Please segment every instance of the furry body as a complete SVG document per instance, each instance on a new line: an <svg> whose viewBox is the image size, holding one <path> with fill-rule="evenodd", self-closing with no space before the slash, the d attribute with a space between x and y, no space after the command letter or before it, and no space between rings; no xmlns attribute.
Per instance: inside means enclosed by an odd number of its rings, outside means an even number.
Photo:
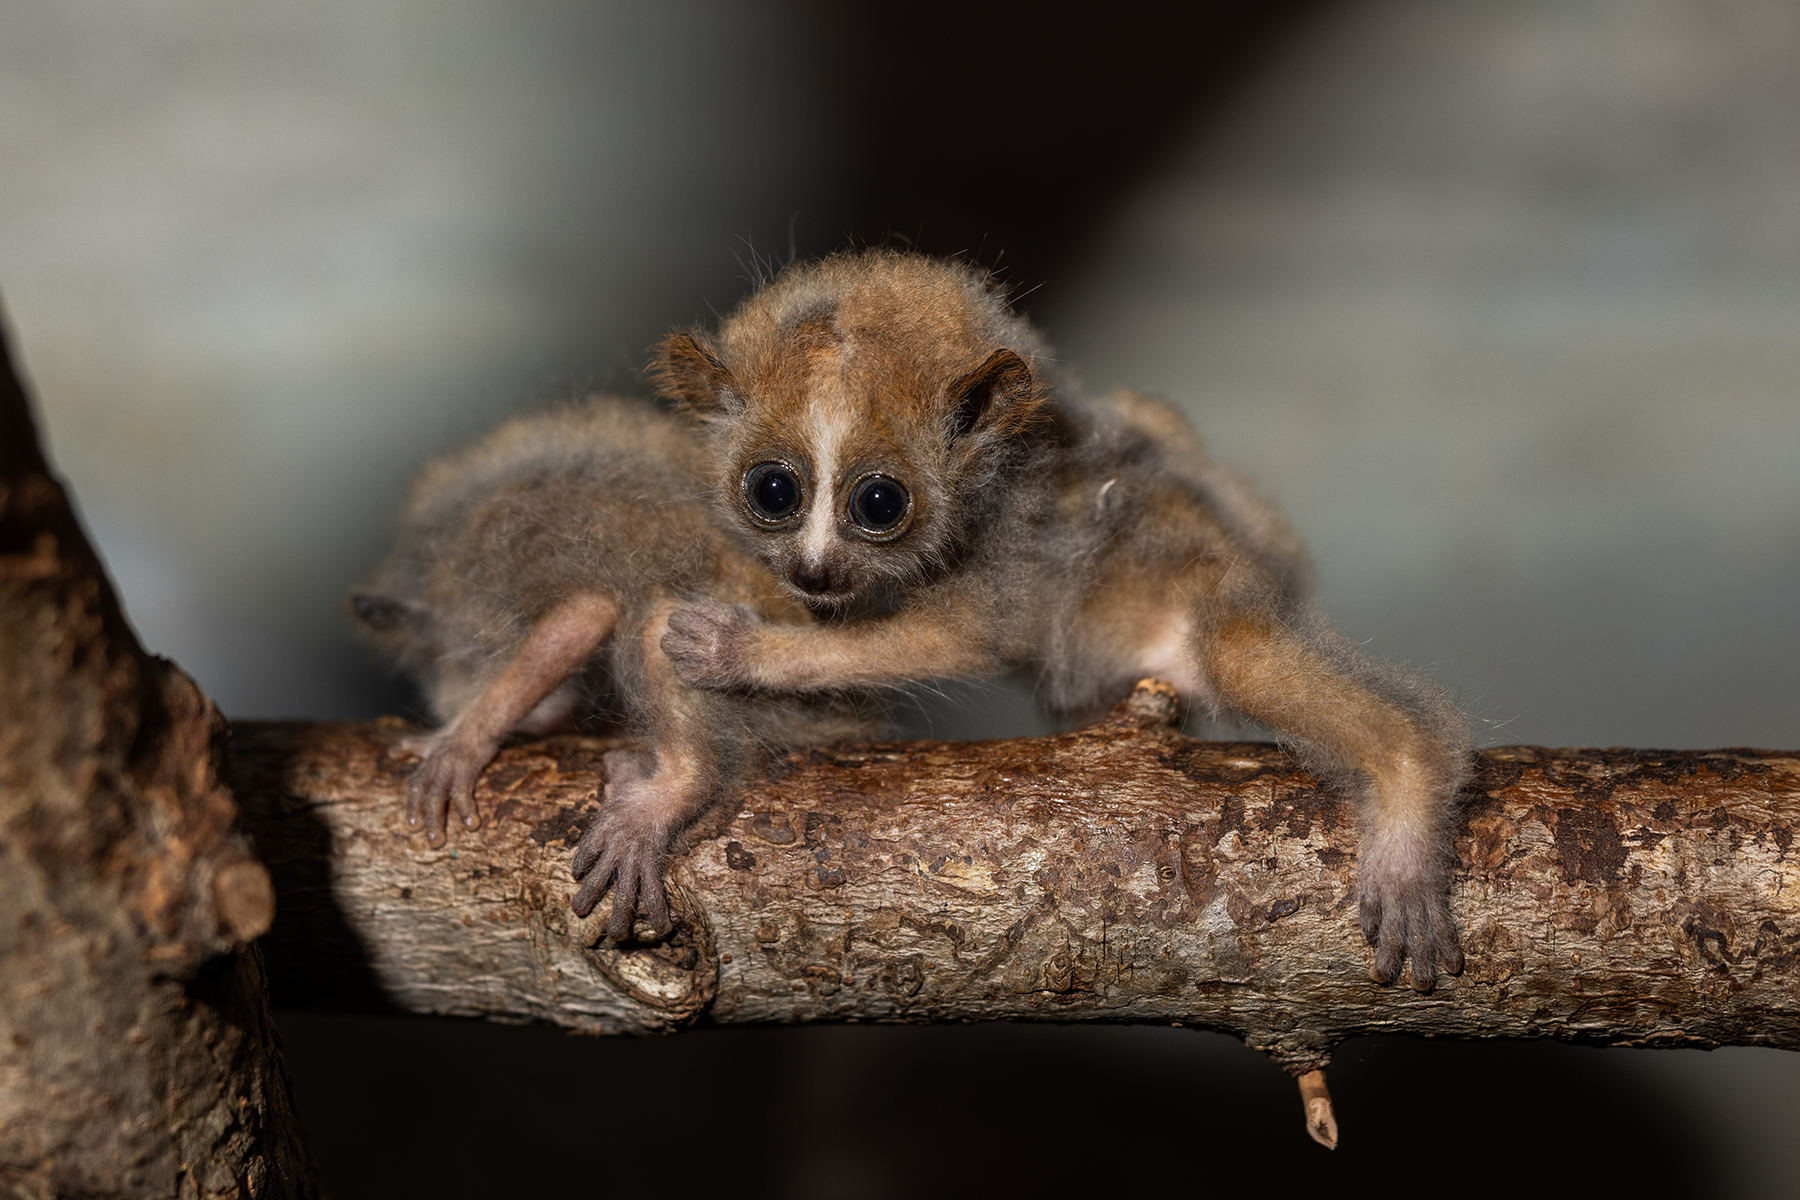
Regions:
<svg viewBox="0 0 1800 1200"><path fill-rule="evenodd" d="M437 844L452 806L469 829L479 825L473 785L507 736L570 727L582 711L608 712L644 741L645 752L608 755L605 804L575 854L575 875L586 879L573 904L583 914L617 881L609 937L626 936L636 907L662 932L670 925L660 877L670 840L767 747L816 745L873 731L846 697L745 699L686 687L675 679L659 644L675 607L707 598L740 606L774 623L812 620L717 523L705 498L702 449L689 423L640 401L600 397L506 423L472 446L429 464L412 486L392 553L351 603L374 640L417 677L442 728L413 745L424 758L409 780L408 820Z"/></svg>
<svg viewBox="0 0 1800 1200"><path fill-rule="evenodd" d="M795 599L833 619L808 627L771 625L745 610L710 602L674 614L663 645L681 678L700 686L799 695L1028 669L1046 706L1077 717L1094 714L1147 674L1172 680L1188 701L1264 722L1316 771L1355 792L1364 819L1358 873L1362 929L1375 950L1372 977L1390 983L1410 955L1414 987L1430 990L1439 967L1455 973L1462 961L1446 902L1450 821L1470 756L1465 720L1439 688L1394 666L1372 663L1331 626L1309 596L1305 551L1276 511L1206 455L1200 438L1174 408L1131 391L1091 401L1056 379L1040 339L980 273L957 264L874 250L791 269L739 308L717 332L672 335L655 372L660 386L709 427L721 512Z"/></svg>

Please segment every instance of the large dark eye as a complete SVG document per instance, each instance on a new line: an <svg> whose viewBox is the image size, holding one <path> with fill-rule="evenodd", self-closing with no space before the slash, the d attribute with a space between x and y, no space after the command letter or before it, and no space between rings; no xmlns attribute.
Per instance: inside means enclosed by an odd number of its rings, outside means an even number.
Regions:
<svg viewBox="0 0 1800 1200"><path fill-rule="evenodd" d="M854 522L867 532L879 534L890 532L900 525L909 511L910 497L904 486L890 476L874 475L861 480L856 486L850 499L850 514Z"/></svg>
<svg viewBox="0 0 1800 1200"><path fill-rule="evenodd" d="M767 462L754 467L746 476L744 487L747 502L755 515L767 521L779 521L793 514L799 508L801 497L801 484L791 468L780 462Z"/></svg>

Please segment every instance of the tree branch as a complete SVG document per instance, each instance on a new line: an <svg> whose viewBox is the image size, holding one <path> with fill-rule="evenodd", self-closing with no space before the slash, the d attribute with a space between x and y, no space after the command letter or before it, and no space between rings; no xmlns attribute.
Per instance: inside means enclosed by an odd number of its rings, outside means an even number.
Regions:
<svg viewBox="0 0 1800 1200"><path fill-rule="evenodd" d="M1374 1032L1449 1037L1549 1037L1603 1044L1800 1047L1800 863L1788 858L1800 809L1800 757L1759 751L1669 752L1500 748L1485 752L1467 798L1452 905L1464 930L1467 970L1428 996L1369 983L1352 890L1355 834L1351 809L1272 746L1194 742L1175 731L1172 693L1145 684L1104 723L1058 737L972 744L910 743L780 757L678 855L669 877L679 928L669 941L605 945L606 904L584 921L567 910L569 850L596 809L603 741L555 738L505 750L477 792L489 823L435 851L402 830L401 799L409 764L391 753L404 725L238 724L233 775L249 826L275 877L283 908L265 945L277 997L291 1003L384 1004L404 1011L543 1021L591 1033L671 1031L691 1022L1090 1020L1184 1024L1236 1033L1298 1075L1324 1066L1337 1041Z"/></svg>

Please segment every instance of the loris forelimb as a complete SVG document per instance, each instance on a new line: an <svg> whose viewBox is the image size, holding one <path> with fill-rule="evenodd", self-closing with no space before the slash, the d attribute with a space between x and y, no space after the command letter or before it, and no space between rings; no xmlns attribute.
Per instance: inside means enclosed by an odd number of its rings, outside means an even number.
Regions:
<svg viewBox="0 0 1800 1200"><path fill-rule="evenodd" d="M408 780L407 824L413 831L425 830L428 843L436 845L445 838L446 808L453 805L465 828L474 829L482 824L472 796L477 779L512 732L548 732L566 717L563 704L551 703L547 721L533 722L527 719L595 654L610 636L619 616L619 604L611 595L581 592L551 609L535 623L501 673L471 702L465 705L437 734L411 744L424 758Z"/></svg>

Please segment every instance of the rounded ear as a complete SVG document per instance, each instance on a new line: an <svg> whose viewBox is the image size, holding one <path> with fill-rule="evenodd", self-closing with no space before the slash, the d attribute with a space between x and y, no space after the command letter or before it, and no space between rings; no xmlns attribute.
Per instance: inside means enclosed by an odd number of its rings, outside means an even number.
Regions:
<svg viewBox="0 0 1800 1200"><path fill-rule="evenodd" d="M1009 436L1023 432L1039 421L1046 396L1029 364L1010 348L993 351L978 367L953 380L946 391L954 413L954 436L960 438L977 431L998 436Z"/></svg>
<svg viewBox="0 0 1800 1200"><path fill-rule="evenodd" d="M375 632L390 632L404 628L417 628L424 623L426 610L416 602L390 595L358 591L351 593L347 599L348 612L362 625Z"/></svg>
<svg viewBox="0 0 1800 1200"><path fill-rule="evenodd" d="M736 397L733 378L729 370L710 349L703 334L693 331L676 331L660 342L645 376L656 394L674 401L681 407L703 418L720 416L735 407Z"/></svg>

